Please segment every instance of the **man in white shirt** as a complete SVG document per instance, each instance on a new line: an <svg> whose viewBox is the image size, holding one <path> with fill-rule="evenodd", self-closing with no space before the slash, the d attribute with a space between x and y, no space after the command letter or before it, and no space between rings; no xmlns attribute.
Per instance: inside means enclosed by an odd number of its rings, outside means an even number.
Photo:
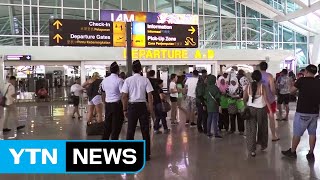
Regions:
<svg viewBox="0 0 320 180"><path fill-rule="evenodd" d="M132 67L134 75L126 79L123 85L122 90L123 95L122 96L123 110L125 115L128 119L127 140L133 140L134 137L138 119L139 121L142 135L144 140L146 140L146 161L150 160L150 138L149 119L146 96L147 92L149 110L150 114L153 114L153 102L152 93L154 90L148 78L144 77L140 75L142 68L140 61L136 59L133 63Z"/></svg>
<svg viewBox="0 0 320 180"><path fill-rule="evenodd" d="M16 108L15 101L17 94L15 90L16 81L16 77L15 76L11 76L8 81L8 83L6 83L2 91L2 94L5 95L6 99L5 105L7 106L5 108L6 110L4 118L3 131L3 132L7 132L11 131L11 128L16 128L16 130L19 130L25 127L24 125L18 126L18 122L16 114L17 112Z"/></svg>
<svg viewBox="0 0 320 180"><path fill-rule="evenodd" d="M119 74L120 70L118 64L115 62L113 62L110 67L110 70L111 74L102 81L100 90L105 93L105 129L104 133L102 137L103 140L109 140L111 134L111 139L114 140L118 140L122 127L122 126L124 119L123 110L121 100L121 90L124 82L120 77L119 79Z"/></svg>
<svg viewBox="0 0 320 180"><path fill-rule="evenodd" d="M193 77L187 79L186 83L185 84L185 88L187 92L187 100L186 98L187 106L187 110L188 114L187 118L190 118L189 120L187 119L186 124L188 124L190 120L191 126L193 127L197 126L196 125L194 121L195 121L196 100L196 88L198 81L199 72L196 70L194 70L193 73Z"/></svg>
<svg viewBox="0 0 320 180"><path fill-rule="evenodd" d="M70 89L70 90L72 94L72 98L73 98L72 100L74 108L74 109L73 113L72 118L75 118L75 114L79 115L78 116L78 119L82 118L82 117L79 112L80 97L83 92L84 88L79 84L81 84L80 79L81 78L77 78L75 81L75 84L72 85Z"/></svg>

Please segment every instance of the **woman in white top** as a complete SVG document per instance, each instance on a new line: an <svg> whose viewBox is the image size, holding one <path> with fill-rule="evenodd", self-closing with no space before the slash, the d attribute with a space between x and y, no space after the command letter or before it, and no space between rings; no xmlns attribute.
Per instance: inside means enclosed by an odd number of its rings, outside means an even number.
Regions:
<svg viewBox="0 0 320 180"><path fill-rule="evenodd" d="M171 106L171 124L173 125L178 124L177 119L177 111L178 95L178 91L176 83L178 78L176 74L171 74L170 79L171 81L169 87L170 96Z"/></svg>
<svg viewBox="0 0 320 180"><path fill-rule="evenodd" d="M72 100L74 108L74 110L72 116L73 120L75 118L75 114L79 115L78 116L78 119L82 118L82 117L79 112L80 97L83 92L84 88L80 85L80 78L77 78L75 82L76 83L72 85L70 89L71 95L72 93L72 98L73 98Z"/></svg>
<svg viewBox="0 0 320 180"><path fill-rule="evenodd" d="M250 118L246 122L246 126L247 146L248 150L253 158L256 154L255 152L256 150L256 145L259 144L261 145L261 150L265 150L268 145L268 123L267 108L271 109L271 107L267 100L266 91L264 87L261 82L262 76L260 71L256 70L252 73L252 78L253 82L248 86L244 92L244 101L247 102L247 105L250 111ZM258 134L257 131L257 125L258 127Z"/></svg>

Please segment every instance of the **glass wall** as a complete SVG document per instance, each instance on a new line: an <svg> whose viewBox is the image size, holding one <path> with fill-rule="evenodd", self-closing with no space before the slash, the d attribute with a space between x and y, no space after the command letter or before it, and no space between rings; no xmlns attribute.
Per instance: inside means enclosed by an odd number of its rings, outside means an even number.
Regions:
<svg viewBox="0 0 320 180"><path fill-rule="evenodd" d="M177 13L182 13L195 14L199 15L199 43L201 48L251 49L279 49L292 50L296 52L297 58L299 64L308 64L308 52L307 37L291 30L255 11L233 0L130 0L13 0L9 1L5 0L0 0L0 45L27 46L48 46L49 36L48 24L49 20L53 18L99 20L100 16L100 9L126 10ZM278 9L284 10L280 0L262 0ZM289 7L298 8L294 3Z"/></svg>

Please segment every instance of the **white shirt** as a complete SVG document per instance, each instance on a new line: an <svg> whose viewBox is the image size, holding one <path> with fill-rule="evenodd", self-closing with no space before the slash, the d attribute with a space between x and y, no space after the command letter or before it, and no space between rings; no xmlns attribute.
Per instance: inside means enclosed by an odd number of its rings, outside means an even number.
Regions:
<svg viewBox="0 0 320 180"><path fill-rule="evenodd" d="M121 100L121 92L123 85L124 81L120 78L119 78L117 74L111 74L111 75L107 77L102 81L101 86L101 90L106 93L105 102L109 103L116 102L117 102Z"/></svg>
<svg viewBox="0 0 320 180"><path fill-rule="evenodd" d="M188 78L185 84L187 87L187 96L191 97L196 98L196 88L198 81L198 77L190 77L192 78Z"/></svg>
<svg viewBox="0 0 320 180"><path fill-rule="evenodd" d="M1 91L2 95L6 94L5 97L6 95L6 99L5 104L8 106L13 104L15 99L15 98L11 96L15 94L15 87L10 83L6 83Z"/></svg>
<svg viewBox="0 0 320 180"><path fill-rule="evenodd" d="M122 88L122 92L124 93L128 93L129 95L129 102L133 103L136 102L146 102L146 93L149 93L153 91L154 90L148 78L144 77L137 73L132 76L128 78L125 80Z"/></svg>
<svg viewBox="0 0 320 180"><path fill-rule="evenodd" d="M169 90L173 90L178 88L177 87L176 83L171 81L169 86ZM178 99L178 92L174 93L170 93L170 97L177 97Z"/></svg>
<svg viewBox="0 0 320 180"><path fill-rule="evenodd" d="M80 96L82 92L80 92L84 89L81 85L77 84L73 84L70 89L71 92L74 93L74 96L78 96L79 97Z"/></svg>

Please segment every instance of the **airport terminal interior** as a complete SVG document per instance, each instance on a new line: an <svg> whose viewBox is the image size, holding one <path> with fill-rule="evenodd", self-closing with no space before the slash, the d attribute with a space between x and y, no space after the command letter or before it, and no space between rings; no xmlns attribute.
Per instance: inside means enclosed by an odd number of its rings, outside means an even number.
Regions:
<svg viewBox="0 0 320 180"><path fill-rule="evenodd" d="M140 173L132 174L0 174L0 180L108 180L119 179L158 180L297 180L320 180L320 144L315 145L313 162L306 158L309 151L308 133L304 132L296 152L297 158L286 158L281 152L290 148L294 132L293 128L298 98L298 94L290 95L288 117L283 117L285 109L275 111L275 137L269 126L267 149L258 144L254 155L247 148L247 121L242 122L244 131L238 117L234 129L221 128L220 134L208 135L199 130L199 126L188 122L191 114L195 119L195 124L204 111L196 107L192 108L194 112L188 112L189 106L196 106L195 102L190 104L189 91L192 87L184 84L193 77L195 72L199 72L198 79L205 77L203 72L217 77L217 85L220 91L220 77L229 83L234 75L238 78L237 85L242 86L241 76L247 77L248 84L256 81L250 76L260 70L262 61L268 64L267 71L273 76L274 84L278 89L278 78L287 72L293 84L303 77L308 65L313 64L320 69L320 0L0 0L0 93L5 94L6 81L11 77L15 77L15 91L17 95L13 102L15 108L14 113L8 108L0 107L0 139L9 141L18 140L101 140L101 134L88 135L89 99L88 90L84 89L80 95L78 106L81 118L74 117L73 111L75 107L71 87L76 83L83 84L98 75L102 79L111 75L112 63L116 61L119 67L119 77L126 81L132 73L132 61L139 60L141 64L141 76L148 77L150 70L155 72L154 78L163 80L163 91L165 102L170 102L173 109L171 91L172 73L177 76L182 88L179 92L179 106L176 111L176 122L172 118L172 111L166 111L166 119L170 132L163 130L164 122L160 122L161 132L154 128L155 120L150 117L151 158ZM124 141L127 137L128 119L125 117L119 139ZM103 32L107 27L93 27L92 22L106 22L113 23L113 27ZM143 139L141 124L137 123L135 139ZM151 27L168 28L160 31L147 29ZM157 41L162 31L167 38ZM126 34L125 30L131 34L121 38L119 32ZM116 30L121 24L127 29ZM227 108L228 120L233 114L228 113L229 104ZM132 40L129 46L125 44L128 39ZM319 138L320 130L318 129L315 136ZM103 107L102 119L106 118ZM210 76L202 82L207 83ZM98 26L109 26L103 23ZM93 119L99 119L96 114ZM85 28L86 23L91 26ZM43 88L46 93L42 94ZM18 124L16 128L14 122Z"/></svg>

